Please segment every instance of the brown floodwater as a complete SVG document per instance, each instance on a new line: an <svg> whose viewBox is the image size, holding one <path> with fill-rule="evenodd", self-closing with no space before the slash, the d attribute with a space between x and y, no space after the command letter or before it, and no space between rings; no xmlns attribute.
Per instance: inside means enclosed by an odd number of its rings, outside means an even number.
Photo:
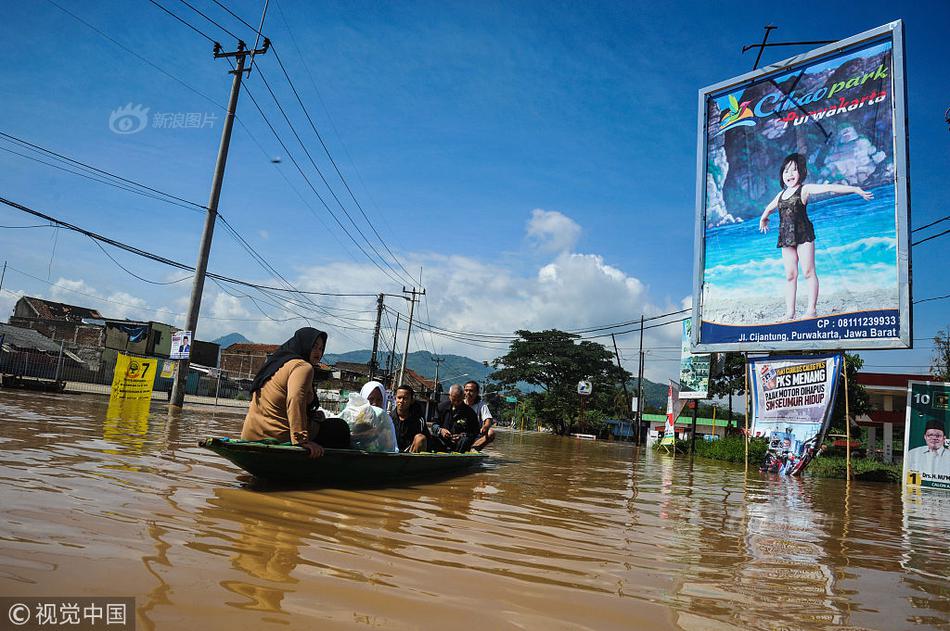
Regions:
<svg viewBox="0 0 950 631"><path fill-rule="evenodd" d="M149 417L139 420L110 416L104 397L6 392L0 392L0 596L134 596L139 629L227 629L373 627L397 629L428 627L643 629L875 629L950 628L950 496L903 497L896 485L825 480L772 478L717 462L659 455L624 444L564 439L547 435L500 432L488 466L454 479L375 489L265 489L225 460L195 446L200 436L239 434L241 413L192 407L174 419L156 402Z"/></svg>

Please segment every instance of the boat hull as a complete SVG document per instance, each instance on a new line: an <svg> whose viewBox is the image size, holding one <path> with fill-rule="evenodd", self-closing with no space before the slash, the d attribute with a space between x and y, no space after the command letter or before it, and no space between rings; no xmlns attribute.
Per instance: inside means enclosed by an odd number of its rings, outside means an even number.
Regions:
<svg viewBox="0 0 950 631"><path fill-rule="evenodd" d="M480 465L487 460L487 455L477 452L459 453L380 453L355 450L325 449L323 457L310 459L305 449L293 445L210 437L199 441L198 446L211 450L254 476L271 482L296 484L303 483L325 486L368 485L385 486L396 485L407 479L416 479L424 477L442 477L466 472Z"/></svg>

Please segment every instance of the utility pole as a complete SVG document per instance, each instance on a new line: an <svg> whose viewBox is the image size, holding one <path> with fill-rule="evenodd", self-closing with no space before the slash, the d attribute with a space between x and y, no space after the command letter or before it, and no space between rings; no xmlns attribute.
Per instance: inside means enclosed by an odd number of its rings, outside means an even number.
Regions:
<svg viewBox="0 0 950 631"><path fill-rule="evenodd" d="M644 324L644 316L641 315L640 331L639 352L638 381L638 398L636 415L637 419L637 439L638 445L641 441L642 421L643 399L643 387L642 385L644 366L643 336Z"/></svg>
<svg viewBox="0 0 950 631"><path fill-rule="evenodd" d="M246 57L266 53L270 45L269 40L265 38L263 48L256 50L247 50L243 41L239 41L237 51L225 53L221 52L219 45L215 45L214 58L236 58L236 69L229 71L233 78L227 112L223 127L208 206L193 283L185 330L190 331L193 341L197 332L197 325L209 255L217 214L218 205L221 192L236 109L243 76ZM190 363L189 359L179 360L169 404L175 408L180 408L183 404L188 371Z"/></svg>
<svg viewBox="0 0 950 631"><path fill-rule="evenodd" d="M369 364L369 375L371 380L374 379L379 367L377 359L377 354L381 323L381 319L384 305L384 293L379 293L377 300L377 317L375 326L372 351Z"/></svg>
<svg viewBox="0 0 950 631"><path fill-rule="evenodd" d="M629 393L627 387L626 380L623 375L623 369L621 364L621 360L618 347L616 341L615 334L611 334L612 339L615 350L615 354L616 358L619 375L625 398L625 406L630 400Z"/></svg>
<svg viewBox="0 0 950 631"><path fill-rule="evenodd" d="M435 380L435 384L433 396L438 396L440 391L439 384L440 364L445 361L445 358L441 358L434 356L430 359L436 363ZM427 397L425 417L427 421L429 418L429 411L430 401ZM437 399L436 404L440 403Z"/></svg>
<svg viewBox="0 0 950 631"><path fill-rule="evenodd" d="M396 312L396 322L394 328L392 349L387 360L387 376L390 382L390 391L394 390L396 386L395 381L395 374L394 367L396 347L397 345L398 329L400 321L400 313Z"/></svg>
<svg viewBox="0 0 950 631"><path fill-rule="evenodd" d="M417 295L425 295L425 288L420 292L413 288L410 291L403 287L403 294L407 293L412 296L406 299L410 301L409 319L406 334L406 340L399 375L399 384L403 383L407 360L414 310L414 306Z"/></svg>
<svg viewBox="0 0 950 631"><path fill-rule="evenodd" d="M3 264L2 272L0 272L0 291L2 291L3 281L5 277L5 273L7 266L7 261L5 260Z"/></svg>

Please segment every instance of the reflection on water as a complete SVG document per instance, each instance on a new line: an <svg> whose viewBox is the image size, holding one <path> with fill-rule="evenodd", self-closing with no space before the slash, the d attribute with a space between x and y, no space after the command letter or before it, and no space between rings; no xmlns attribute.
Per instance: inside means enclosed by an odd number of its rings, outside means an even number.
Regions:
<svg viewBox="0 0 950 631"><path fill-rule="evenodd" d="M636 450L627 445L563 439L542 435L500 432L490 465L468 476L373 490L259 490L234 466L193 445L202 435L236 435L243 419L241 413L192 409L173 417L157 402L147 416L110 409L105 398L0 392L0 592L12 595L134 595L141 629L366 626L410 628L465 624L469 618L488 628L811 629L838 627L881 629L950 627L950 497L902 496L896 487L867 483L769 478L717 463Z"/></svg>

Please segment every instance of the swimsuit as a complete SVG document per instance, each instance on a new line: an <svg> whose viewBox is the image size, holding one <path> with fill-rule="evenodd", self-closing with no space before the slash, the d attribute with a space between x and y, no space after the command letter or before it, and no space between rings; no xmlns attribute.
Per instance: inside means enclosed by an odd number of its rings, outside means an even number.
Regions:
<svg viewBox="0 0 950 631"><path fill-rule="evenodd" d="M778 233L778 240L777 247L795 247L801 244L815 241L814 228L807 215L806 207L801 198L801 185L786 199L779 198L778 205L780 223Z"/></svg>

